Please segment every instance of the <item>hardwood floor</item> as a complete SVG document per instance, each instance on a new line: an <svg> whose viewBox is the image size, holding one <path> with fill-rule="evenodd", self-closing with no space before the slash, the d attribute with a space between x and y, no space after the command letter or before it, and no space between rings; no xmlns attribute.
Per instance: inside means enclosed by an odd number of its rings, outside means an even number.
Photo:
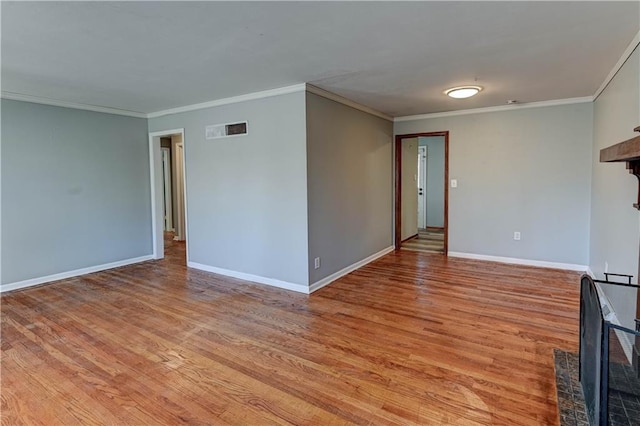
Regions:
<svg viewBox="0 0 640 426"><path fill-rule="evenodd" d="M185 268L183 246L176 244L169 248L168 259L115 269L2 295L1 424L145 424L239 424L246 425L291 424L391 424L526 425L557 424L552 347L576 351L578 322L578 273L503 265L406 251L394 252L308 296Z"/></svg>
<svg viewBox="0 0 640 426"><path fill-rule="evenodd" d="M431 253L435 253L444 254L444 230L418 229L418 234L416 237L402 243L401 246L401 250L407 250Z"/></svg>

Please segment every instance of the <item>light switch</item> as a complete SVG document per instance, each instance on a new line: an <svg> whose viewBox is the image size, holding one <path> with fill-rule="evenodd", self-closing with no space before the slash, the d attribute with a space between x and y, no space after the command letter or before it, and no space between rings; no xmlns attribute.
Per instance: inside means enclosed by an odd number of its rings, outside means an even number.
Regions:
<svg viewBox="0 0 640 426"><path fill-rule="evenodd" d="M451 179L451 187L453 188L457 188L457 179Z"/></svg>

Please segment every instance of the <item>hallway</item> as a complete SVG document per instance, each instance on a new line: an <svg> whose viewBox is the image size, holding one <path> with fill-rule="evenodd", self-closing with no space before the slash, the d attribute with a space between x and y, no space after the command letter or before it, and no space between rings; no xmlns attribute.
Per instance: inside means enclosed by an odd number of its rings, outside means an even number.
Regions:
<svg viewBox="0 0 640 426"><path fill-rule="evenodd" d="M417 251L419 252L444 254L444 229L418 229L418 236L402 243L401 248L403 250Z"/></svg>
<svg viewBox="0 0 640 426"><path fill-rule="evenodd" d="M164 247L165 257L163 260L173 265L177 265L185 267L187 262L186 257L186 240L178 241L174 240L175 233L164 231Z"/></svg>

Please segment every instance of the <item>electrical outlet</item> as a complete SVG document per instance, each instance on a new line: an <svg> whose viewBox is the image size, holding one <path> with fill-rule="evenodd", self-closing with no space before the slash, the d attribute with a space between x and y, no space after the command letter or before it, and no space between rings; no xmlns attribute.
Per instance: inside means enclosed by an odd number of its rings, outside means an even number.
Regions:
<svg viewBox="0 0 640 426"><path fill-rule="evenodd" d="M521 233L517 231L515 232L514 233L514 237L513 235L514 240L518 241L521 240Z"/></svg>
<svg viewBox="0 0 640 426"><path fill-rule="evenodd" d="M608 271L608 263L609 262L605 261L604 266L604 272L607 273Z"/></svg>
<svg viewBox="0 0 640 426"><path fill-rule="evenodd" d="M314 260L314 267L315 269L319 269L320 267L320 257L316 257Z"/></svg>

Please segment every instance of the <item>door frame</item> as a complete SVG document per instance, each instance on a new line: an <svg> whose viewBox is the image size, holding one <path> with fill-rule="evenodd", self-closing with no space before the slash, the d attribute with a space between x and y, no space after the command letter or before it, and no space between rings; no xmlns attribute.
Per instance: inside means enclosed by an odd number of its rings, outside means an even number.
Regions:
<svg viewBox="0 0 640 426"><path fill-rule="evenodd" d="M180 158L180 161L175 161L176 167L175 175L176 179L177 197L180 198L181 194L184 201L185 188L184 181L185 181L184 162L185 157L184 154L184 141L173 144L172 140L172 146L175 150L174 155L176 155L176 159ZM174 240L182 241L186 241L186 203L180 205L179 203L176 210L177 214L177 219L178 225L176 231L177 231Z"/></svg>
<svg viewBox="0 0 640 426"><path fill-rule="evenodd" d="M186 151L187 147L184 128L180 128L153 132L149 132L149 155L151 199L152 245L152 255L153 259L160 259L164 258L164 237L163 214L164 210L163 201L163 187L162 160L160 138L178 134L182 135L183 151L183 155L182 168L184 173L183 186L183 199L185 210L185 227L186 253L187 263L189 259L188 219L187 204L187 188L186 165Z"/></svg>
<svg viewBox="0 0 640 426"><path fill-rule="evenodd" d="M422 214L422 220L424 225L423 229L427 229L427 188L428 156L428 151L427 146L418 146L418 154L419 158L418 160L419 164L418 169L418 183L420 188L422 188L422 195L419 193L418 207L422 204L423 209ZM420 220L421 222L420 213L420 208L418 208L418 213L419 214L418 221L418 229L420 229ZM425 153L423 158L421 154L422 150Z"/></svg>
<svg viewBox="0 0 640 426"><path fill-rule="evenodd" d="M394 175L395 185L395 221L394 234L395 250L401 249L401 222L402 186L402 139L422 137L444 136L445 151L444 178L444 255L448 256L448 230L449 180L449 131L440 131L438 132L426 132L396 135L395 138L395 177Z"/></svg>
<svg viewBox="0 0 640 426"><path fill-rule="evenodd" d="M164 217L165 229L172 231L174 230L172 208L173 204L172 195L171 161L171 148L161 147L162 164L164 189L163 200L164 198ZM164 154L167 153L166 160Z"/></svg>

